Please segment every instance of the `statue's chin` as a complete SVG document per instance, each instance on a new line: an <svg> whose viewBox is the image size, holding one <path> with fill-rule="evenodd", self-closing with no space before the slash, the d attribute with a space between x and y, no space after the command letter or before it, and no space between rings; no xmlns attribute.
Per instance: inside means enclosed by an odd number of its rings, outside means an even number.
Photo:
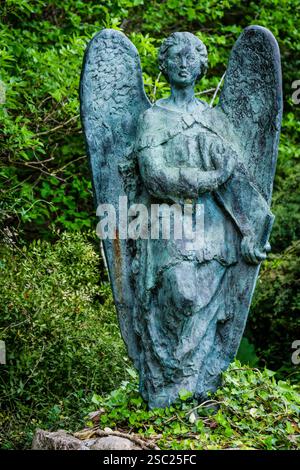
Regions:
<svg viewBox="0 0 300 470"><path fill-rule="evenodd" d="M176 87L180 87L182 88L195 85L194 84L195 80L188 76L183 77L177 76L176 78L171 81L171 85L175 85Z"/></svg>

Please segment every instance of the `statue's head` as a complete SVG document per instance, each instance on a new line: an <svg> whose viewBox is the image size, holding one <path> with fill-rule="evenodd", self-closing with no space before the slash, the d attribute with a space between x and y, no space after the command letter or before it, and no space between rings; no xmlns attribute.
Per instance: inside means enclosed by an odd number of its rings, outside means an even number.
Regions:
<svg viewBox="0 0 300 470"><path fill-rule="evenodd" d="M207 50L203 42L194 35L188 32L175 32L162 42L159 53L159 65L160 69L170 83L182 87L193 84L206 73L207 67Z"/></svg>

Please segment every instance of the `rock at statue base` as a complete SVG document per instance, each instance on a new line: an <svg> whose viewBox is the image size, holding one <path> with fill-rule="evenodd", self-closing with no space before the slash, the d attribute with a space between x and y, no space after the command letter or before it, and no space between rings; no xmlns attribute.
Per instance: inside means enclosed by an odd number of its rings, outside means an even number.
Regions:
<svg viewBox="0 0 300 470"><path fill-rule="evenodd" d="M55 432L50 432L38 429L35 434L32 445L32 450L141 450L140 447L128 439L116 436L110 436L81 440L63 430L59 430Z"/></svg>

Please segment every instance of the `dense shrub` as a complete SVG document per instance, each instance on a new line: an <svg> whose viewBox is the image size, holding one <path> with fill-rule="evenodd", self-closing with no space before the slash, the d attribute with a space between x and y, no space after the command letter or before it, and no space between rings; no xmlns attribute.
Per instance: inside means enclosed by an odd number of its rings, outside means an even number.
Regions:
<svg viewBox="0 0 300 470"><path fill-rule="evenodd" d="M5 341L7 353L7 366L1 365L0 392L0 408L3 419L7 412L17 416L30 409L34 419L68 398L75 411L79 401L93 390L107 391L113 389L125 375L126 353L119 331L109 286L105 283L100 284L101 267L98 254L89 238L78 233L65 234L54 244L38 241L21 250L7 247L2 252L0 270L0 339Z"/></svg>
<svg viewBox="0 0 300 470"><path fill-rule="evenodd" d="M293 380L300 382L300 371L297 365L292 366L291 357L293 352L292 345L293 342L300 339L300 295L299 291L300 275L300 266L299 262L300 248L300 241L293 243L282 255L271 255L270 260L266 261L254 294L247 330L247 335L255 345L257 354L262 362L266 363L269 368L281 370L293 374Z"/></svg>
<svg viewBox="0 0 300 470"><path fill-rule="evenodd" d="M75 232L95 227L91 185L79 116L78 86L83 55L87 43L98 30L104 27L120 28L129 36L140 52L146 91L152 100L165 96L169 89L157 66L157 51L162 39L175 30L187 30L195 33L207 44L209 53L209 71L195 91L208 101L225 70L231 48L243 28L250 24L259 24L268 27L277 37L282 54L284 101L284 117L274 189L273 208L276 218L271 241L275 255L262 268L246 333L239 356L252 364L265 363L270 367L294 374L298 369L290 364L291 342L300 338L298 289L299 285L299 191L300 159L299 136L300 106L292 103L292 83L299 79L300 61L300 11L295 2L268 0L261 2L238 0L152 0L64 0L8 0L0 2L0 236L4 241L0 269L1 276L0 311L1 338L6 340L9 364L1 368L0 385L1 419L5 421L6 446L24 445L24 429L32 429L41 421L45 427L57 426L61 422L63 426L78 418L77 408L84 408L90 390L96 388L103 392L115 386L124 376L124 347L120 338L109 287L100 282L100 261L90 239ZM42 241L27 247L29 240L40 239L58 241L54 246ZM58 237L58 229L74 232Z"/></svg>
<svg viewBox="0 0 300 470"><path fill-rule="evenodd" d="M289 176L281 181L277 186L277 190L274 195L273 200L273 211L276 217L271 237L272 251L276 253L284 252L284 250L298 240L300 240L300 190L300 165L291 166L289 169Z"/></svg>
<svg viewBox="0 0 300 470"><path fill-rule="evenodd" d="M168 92L168 86L157 68L157 49L162 39L175 30L188 30L197 34L206 42L209 52L209 72L198 87L197 92L214 89L224 72L232 46L243 28L254 23L269 27L278 39L282 56L285 99L285 114L275 189L284 190L281 181L292 177L299 164L299 152L297 131L299 119L299 106L292 105L292 82L300 78L295 73L299 69L300 31L295 25L299 16L299 9L295 9L292 2L265 0L261 2L227 0L222 2L214 0L171 0L161 1L127 0L89 1L75 0L57 1L8 0L0 3L0 80L5 94L0 105L0 177L4 183L0 190L0 209L3 228L18 224L18 230L23 229L27 238L40 236L49 237L49 225L54 224L69 230L90 227L94 222L90 180L79 116L78 87L83 54L87 43L96 31L104 27L123 28L140 51L146 90L151 99L159 98ZM294 234L293 229L286 231L287 238L282 232L282 217L275 231L280 240L273 238L273 247L279 250L288 246ZM210 100L213 95L211 91L201 97ZM299 208L293 208L299 215Z"/></svg>

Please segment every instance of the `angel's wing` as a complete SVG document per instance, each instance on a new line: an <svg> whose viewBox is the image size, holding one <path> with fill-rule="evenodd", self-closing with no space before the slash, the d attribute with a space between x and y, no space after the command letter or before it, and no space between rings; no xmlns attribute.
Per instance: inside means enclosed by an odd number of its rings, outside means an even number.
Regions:
<svg viewBox="0 0 300 470"><path fill-rule="evenodd" d="M242 163L248 171L257 187L270 206L276 163L281 120L282 116L282 93L280 55L277 41L269 30L260 26L250 26L244 30L233 47L230 58L223 87L218 106L226 115L233 126L240 144L240 150L239 155Z"/></svg>
<svg viewBox="0 0 300 470"><path fill-rule="evenodd" d="M92 174L94 193L96 205L103 204L112 204L117 214L119 210L119 196L128 196L128 189L124 172L133 170L132 152L135 141L137 123L139 115L151 105L144 91L139 55L135 47L123 33L110 29L103 29L90 42L87 48L84 59L80 86L81 116ZM104 240L104 250L123 337L128 347L129 356L135 357L135 340L131 322L134 302L134 296L130 282L130 274L132 255L127 241L120 238L116 229L115 238Z"/></svg>
<svg viewBox="0 0 300 470"><path fill-rule="evenodd" d="M225 133L229 122L229 128L233 128L234 137L233 141L237 144L238 154L241 164L246 172L245 185L239 184L238 180L232 188L234 192L233 202L230 201L231 194L224 190L224 196L223 203L227 201L230 207L229 213L235 212L242 222L253 219L253 225L259 232L259 221L264 215L266 226L261 229L265 231L262 238L265 245L269 237L273 221L273 217L269 209L271 201L274 176L275 172L282 114L282 92L280 55L277 42L271 32L261 26L250 26L243 31L232 49L225 80L218 105L213 112L226 118L224 122ZM229 281L228 311L232 313L232 319L220 327L220 334L223 339L220 357L220 362L224 370L236 353L243 333L260 266L249 265L242 259L231 269Z"/></svg>

